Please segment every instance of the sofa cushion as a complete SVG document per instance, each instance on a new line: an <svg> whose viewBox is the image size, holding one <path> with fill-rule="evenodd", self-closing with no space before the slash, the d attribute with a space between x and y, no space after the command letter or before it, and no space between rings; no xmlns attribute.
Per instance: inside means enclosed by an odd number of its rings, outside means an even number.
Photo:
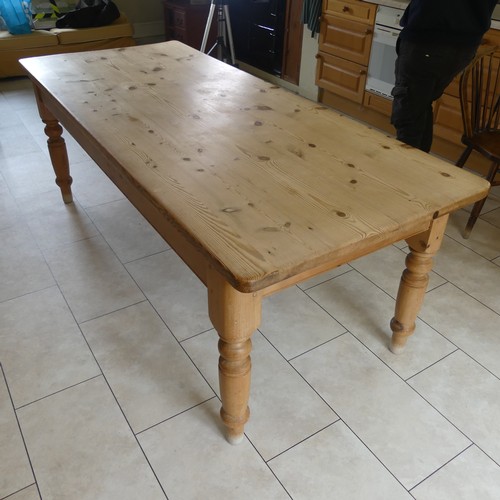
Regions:
<svg viewBox="0 0 500 500"><path fill-rule="evenodd" d="M2 51L13 50L27 49L53 46L59 43L57 35L49 31L42 31L32 31L31 33L19 35L13 35L6 31L0 31L0 46Z"/></svg>
<svg viewBox="0 0 500 500"><path fill-rule="evenodd" d="M12 35L7 32L0 32L0 78L26 75L25 69L18 63L21 58L82 51L89 51L125 47L135 45L135 41L133 37L133 27L122 14L113 24L101 27L77 29L60 29L54 28L49 31L45 30L36 30L29 34L19 35Z"/></svg>
<svg viewBox="0 0 500 500"><path fill-rule="evenodd" d="M123 13L116 21L109 25L98 27L76 29L68 28L54 28L50 31L57 36L61 45L96 41L126 37L131 37L133 34L133 28Z"/></svg>

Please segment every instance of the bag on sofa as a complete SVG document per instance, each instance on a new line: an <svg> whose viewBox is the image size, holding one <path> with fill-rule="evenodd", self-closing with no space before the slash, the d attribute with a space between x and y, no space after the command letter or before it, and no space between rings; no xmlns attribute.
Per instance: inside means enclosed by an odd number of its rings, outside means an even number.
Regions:
<svg viewBox="0 0 500 500"><path fill-rule="evenodd" d="M9 32L13 35L30 33L32 29L31 18L32 18L31 11L31 0L0 0L0 15L3 19Z"/></svg>
<svg viewBox="0 0 500 500"><path fill-rule="evenodd" d="M105 26L110 24L120 17L120 13L118 8L112 0L100 0L97 4L76 9L67 13L56 21L56 28L83 28Z"/></svg>

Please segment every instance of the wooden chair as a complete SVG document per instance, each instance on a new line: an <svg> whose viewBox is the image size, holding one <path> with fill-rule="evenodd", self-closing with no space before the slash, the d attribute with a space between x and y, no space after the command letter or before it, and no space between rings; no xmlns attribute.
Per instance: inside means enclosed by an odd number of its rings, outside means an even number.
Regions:
<svg viewBox="0 0 500 500"><path fill-rule="evenodd" d="M460 78L460 98L464 133L461 140L466 147L456 164L459 168L464 166L472 151L476 151L491 161L491 165L485 177L492 186L499 185L500 181L495 181L495 177L500 168L500 132L499 128L500 114L500 59L494 55L500 47L490 47L485 49L480 49L475 57L463 72ZM480 214L487 197L475 203L463 234L464 238L468 238L475 223Z"/></svg>

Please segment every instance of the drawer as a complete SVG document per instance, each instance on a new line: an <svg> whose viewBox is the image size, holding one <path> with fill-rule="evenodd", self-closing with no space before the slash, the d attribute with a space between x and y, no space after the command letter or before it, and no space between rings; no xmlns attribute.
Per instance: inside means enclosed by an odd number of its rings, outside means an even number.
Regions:
<svg viewBox="0 0 500 500"><path fill-rule="evenodd" d="M185 10L177 9L170 9L168 13L168 24L172 27L174 27L185 28L186 24L186 14Z"/></svg>
<svg viewBox="0 0 500 500"><path fill-rule="evenodd" d="M366 67L320 51L317 56L316 83L319 87L346 98L361 104L363 102L364 90L366 85L367 71Z"/></svg>
<svg viewBox="0 0 500 500"><path fill-rule="evenodd" d="M373 34L373 29L365 24L359 22L328 15L324 15L320 27L319 45L320 51L326 52L360 64L368 65Z"/></svg>
<svg viewBox="0 0 500 500"><path fill-rule="evenodd" d="M390 117L392 113L392 100L382 96L366 91L364 95L364 106L367 108L372 109L386 116Z"/></svg>
<svg viewBox="0 0 500 500"><path fill-rule="evenodd" d="M365 2L355 1L327 0L324 0L324 14L336 15L343 18L353 20L374 26L374 24L377 5Z"/></svg>
<svg viewBox="0 0 500 500"><path fill-rule="evenodd" d="M167 32L167 39L172 40L176 40L185 43L187 43L187 37L186 30L176 27L170 27Z"/></svg>

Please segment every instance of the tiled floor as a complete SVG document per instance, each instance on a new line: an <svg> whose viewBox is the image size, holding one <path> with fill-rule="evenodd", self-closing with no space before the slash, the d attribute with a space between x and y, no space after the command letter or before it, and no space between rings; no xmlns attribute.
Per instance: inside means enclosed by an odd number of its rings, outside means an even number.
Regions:
<svg viewBox="0 0 500 500"><path fill-rule="evenodd" d="M218 415L216 334L208 321L205 289L67 134L76 203L65 206L55 185L43 133L28 80L0 80L0 499L126 500L289 499L299 500L500 499L500 190L493 193L469 241L459 236L468 214L463 210L453 216L435 265L424 306L406 352L397 357L388 351L389 322L406 249L403 242L265 300L262 326L254 336L251 416L242 445L234 447L224 441Z"/></svg>

